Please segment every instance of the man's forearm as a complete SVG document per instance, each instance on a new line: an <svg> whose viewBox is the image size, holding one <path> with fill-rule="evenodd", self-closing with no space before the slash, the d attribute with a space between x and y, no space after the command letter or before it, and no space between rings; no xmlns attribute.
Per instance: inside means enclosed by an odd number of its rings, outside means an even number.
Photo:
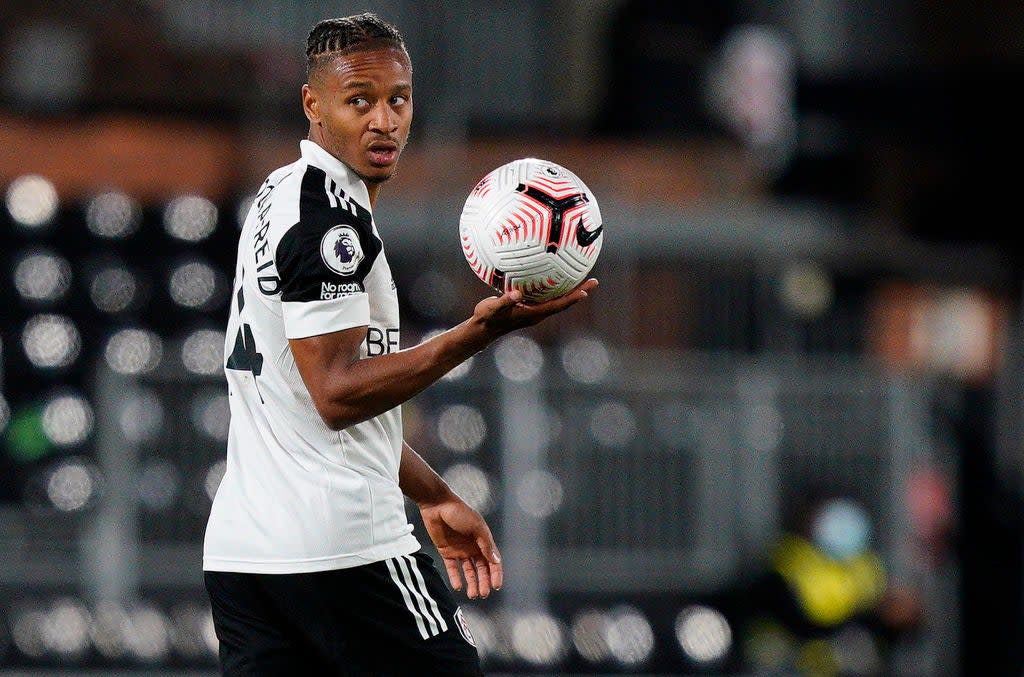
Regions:
<svg viewBox="0 0 1024 677"><path fill-rule="evenodd" d="M341 429L378 415L403 403L423 390L453 368L486 346L497 335L483 327L481 322L470 319L434 338L407 349L364 359L355 358L363 338L358 329L292 341L291 348L301 375L325 423L333 429Z"/></svg>
<svg viewBox="0 0 1024 677"><path fill-rule="evenodd" d="M419 454L403 441L399 473L399 484L403 493L420 506L439 503L450 498L454 495L451 489L447 484L429 465Z"/></svg>

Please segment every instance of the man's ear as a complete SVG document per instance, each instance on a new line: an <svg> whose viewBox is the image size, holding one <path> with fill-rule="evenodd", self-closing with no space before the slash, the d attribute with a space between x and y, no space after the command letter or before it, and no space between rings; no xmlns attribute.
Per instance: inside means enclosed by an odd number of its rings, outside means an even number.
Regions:
<svg viewBox="0 0 1024 677"><path fill-rule="evenodd" d="M303 85L302 90L302 100L304 113L311 123L317 124L320 122L319 97L315 91L308 83Z"/></svg>

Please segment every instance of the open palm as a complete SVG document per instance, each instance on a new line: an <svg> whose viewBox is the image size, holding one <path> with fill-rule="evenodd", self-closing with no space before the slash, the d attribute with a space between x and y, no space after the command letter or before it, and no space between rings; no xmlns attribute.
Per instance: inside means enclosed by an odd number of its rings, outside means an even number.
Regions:
<svg viewBox="0 0 1024 677"><path fill-rule="evenodd" d="M492 589L500 589L503 581L503 572L499 554L491 532L482 516L462 500L457 498L442 503L421 507L421 515L427 532L443 560L453 589L462 590L464 580L466 593L469 598L487 597Z"/></svg>

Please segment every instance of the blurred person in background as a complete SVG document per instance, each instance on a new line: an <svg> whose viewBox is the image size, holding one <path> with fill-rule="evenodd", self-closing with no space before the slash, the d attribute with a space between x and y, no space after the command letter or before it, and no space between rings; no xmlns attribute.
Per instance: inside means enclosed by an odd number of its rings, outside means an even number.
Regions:
<svg viewBox="0 0 1024 677"><path fill-rule="evenodd" d="M768 570L744 592L749 611L743 641L745 658L752 667L772 669L793 669L809 677L863 677L888 674L887 647L920 624L921 611L918 593L890 579L886 564L872 545L873 527L871 518L860 502L847 496L816 494L796 512L791 524L779 536L771 551Z"/></svg>
<svg viewBox="0 0 1024 677"><path fill-rule="evenodd" d="M481 675L478 657L459 607L427 554L422 551L405 514L404 495L417 503L426 529L446 567L451 585L476 599L502 586L503 572L497 548L487 523L403 440L400 405L501 336L536 323L583 300L598 283L591 279L565 296L544 303L523 304L519 290L479 301L470 319L412 348L400 349L397 293L372 214L383 183L392 176L409 134L413 114L412 65L402 37L393 25L369 13L317 22L307 38L307 82L302 89L302 105L309 122L308 138L300 143L301 159L271 173L260 189L240 234L234 291L225 347L231 414L226 472L215 498L206 533L203 566L225 675Z"/></svg>

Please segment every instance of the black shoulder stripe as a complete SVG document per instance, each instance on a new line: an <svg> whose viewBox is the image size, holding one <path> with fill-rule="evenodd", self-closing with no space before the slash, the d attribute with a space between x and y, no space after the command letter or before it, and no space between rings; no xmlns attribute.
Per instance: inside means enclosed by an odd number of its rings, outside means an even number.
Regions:
<svg viewBox="0 0 1024 677"><path fill-rule="evenodd" d="M299 200L299 221L284 234L276 249L276 265L281 279L282 301L325 300L365 290L364 280L382 249L382 242L374 235L370 212L358 204L319 168L308 166L302 178Z"/></svg>

